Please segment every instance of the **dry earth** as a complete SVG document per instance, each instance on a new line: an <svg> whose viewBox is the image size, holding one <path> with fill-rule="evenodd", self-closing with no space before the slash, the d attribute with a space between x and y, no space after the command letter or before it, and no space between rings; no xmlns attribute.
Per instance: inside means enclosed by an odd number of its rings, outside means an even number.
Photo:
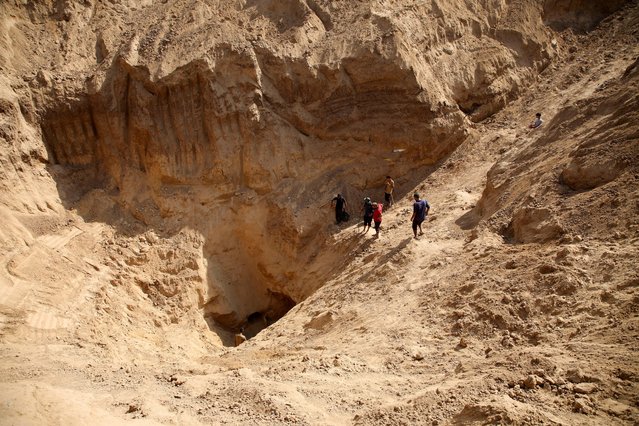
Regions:
<svg viewBox="0 0 639 426"><path fill-rule="evenodd" d="M438 1L215 0L5 1L0 6L0 424L639 424L639 273L639 7L636 1L498 0ZM396 205L385 211L380 238L364 232L358 222L360 200L367 196L383 201L383 177L389 173L396 179ZM414 240L410 227L411 199L418 190L433 206L422 237ZM353 220L337 226L328 202L337 191L345 194ZM535 131L526 128L538 110L545 123ZM250 339L235 348L234 335L242 326Z"/></svg>

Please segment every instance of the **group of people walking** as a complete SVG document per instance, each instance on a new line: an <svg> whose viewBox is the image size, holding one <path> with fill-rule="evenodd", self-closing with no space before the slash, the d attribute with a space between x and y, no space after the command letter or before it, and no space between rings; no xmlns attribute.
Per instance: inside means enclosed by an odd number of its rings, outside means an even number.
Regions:
<svg viewBox="0 0 639 426"><path fill-rule="evenodd" d="M375 202L371 202L370 196L364 199L364 203L360 211L363 212L364 229L363 232L366 233L371 227L371 225L374 221L374 228L376 232L376 236L379 236L379 230L381 225L382 217L383 204Z"/></svg>
<svg viewBox="0 0 639 426"><path fill-rule="evenodd" d="M363 215L364 228L363 232L366 234L374 222L375 236L379 236L382 219L383 203L372 202L370 197L365 197L360 211ZM413 196L414 200L411 220L414 238L418 238L418 234L417 230L419 229L419 235L423 235L422 225L431 207L426 200L422 200L419 193L415 192ZM344 222L349 220L350 216L346 210L347 206L346 200L341 194L337 194L331 201L331 206L335 206L335 213L336 223ZM387 176L384 182L385 200L389 208L394 204L393 193L395 184L391 176Z"/></svg>

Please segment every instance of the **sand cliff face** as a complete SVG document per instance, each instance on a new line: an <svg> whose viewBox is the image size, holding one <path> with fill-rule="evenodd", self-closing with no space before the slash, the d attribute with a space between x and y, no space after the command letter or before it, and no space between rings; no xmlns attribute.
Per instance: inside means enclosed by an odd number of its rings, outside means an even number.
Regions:
<svg viewBox="0 0 639 426"><path fill-rule="evenodd" d="M471 9L463 2L414 6L361 3L354 7L320 2L287 1L226 4L187 2L133 5L119 4L51 4L13 12L26 20L24 32L33 37L41 27L55 25L54 35L59 34L62 57L52 56L53 72L42 67L29 82L32 109L48 153L47 160L64 204L70 207L92 188L105 190L139 221L154 229L168 218L179 218L205 236L210 265L257 264L256 268L209 267L207 305L215 315L236 316L234 326L252 312L268 310L264 302L274 292L298 302L315 290L327 273L309 277L298 266L321 253L324 217L314 212L338 191L355 200L379 186L387 172L400 176L435 163L451 152L472 133L472 123L496 112L517 95L555 54L537 6L527 4L479 3ZM226 285L253 286L263 301L248 304ZM85 80L71 77L79 67ZM46 51L52 44L39 38ZM91 217L108 223L109 218Z"/></svg>
<svg viewBox="0 0 639 426"><path fill-rule="evenodd" d="M464 372L492 362L492 355L518 375L529 371L510 360L521 347L537 354L520 358L545 368L528 390L552 390L555 399L574 390L560 387L569 355L551 366L537 360L553 339L568 339L569 327L584 320L593 329L602 325L577 316L586 311L585 298L596 297L615 308L598 318L626 326L620 312L633 312L635 277L626 270L636 256L637 114L636 5L608 18L628 2L530 1L334 1L314 0L254 1L171 0L4 2L0 7L0 242L0 329L5 345L62 339L81 353L65 361L77 367L87 345L98 360L138 359L157 370L153 357L179 364L184 359L237 371L236 363L249 361L268 372L257 380L251 370L229 391L190 379L180 397L199 410L193 421L211 422L221 413L212 401L242 395L246 385L257 413L224 414L233 422L388 423L388 412L410 423L422 415L429 420L550 422L554 417L539 407L523 409L513 402L526 400L516 387L503 402L479 402L484 384L476 394ZM361 374L384 390L357 401L359 383L337 386L347 405L338 415L331 415L335 401L321 374L299 383L305 403L266 415L263 388L279 389L269 376L306 373ZM335 227L328 202L338 191L346 195L353 218L359 216L359 200L368 195L381 202L385 175L395 177L397 207L385 213L382 240L367 241L354 226ZM420 191L434 204L425 246L415 246L408 221L412 191ZM445 381L445 390L412 397L437 381L410 382L424 371L402 358L406 354L413 361L432 357L432 374L461 379L463 400L446 399L459 385ZM572 408L586 416L597 405L591 400L554 400L563 419L573 423ZM293 309L283 321L248 343L246 352L232 352L233 334L243 326L249 338ZM620 361L596 379L611 384L613 367L634 378L625 348L615 345ZM608 404L598 420L630 418L637 411ZM293 354L318 348L346 352L329 360ZM136 401L125 415L168 419ZM604 259L611 234L624 258L615 265ZM386 411L383 394L397 386L409 390ZM511 372L500 371L490 386L515 388ZM544 127L529 133L525 121L543 110ZM471 341L482 361L455 358ZM615 396L626 407L635 382ZM137 364L127 374L146 381ZM599 399L615 394L603 383ZM393 385L381 384L389 376L403 377ZM600 287L592 279L601 273L607 277ZM318 400L327 409L308 410ZM284 359L281 366L263 353ZM183 384L171 375L170 387Z"/></svg>

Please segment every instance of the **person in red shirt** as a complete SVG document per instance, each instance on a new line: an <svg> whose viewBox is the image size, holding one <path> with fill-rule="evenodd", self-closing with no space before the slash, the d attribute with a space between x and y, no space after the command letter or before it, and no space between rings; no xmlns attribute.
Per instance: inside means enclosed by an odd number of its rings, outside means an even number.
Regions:
<svg viewBox="0 0 639 426"><path fill-rule="evenodd" d="M374 235L377 237L379 236L379 232L382 220L382 216L383 204L375 202L374 204L373 202L373 222L374 220L376 234Z"/></svg>

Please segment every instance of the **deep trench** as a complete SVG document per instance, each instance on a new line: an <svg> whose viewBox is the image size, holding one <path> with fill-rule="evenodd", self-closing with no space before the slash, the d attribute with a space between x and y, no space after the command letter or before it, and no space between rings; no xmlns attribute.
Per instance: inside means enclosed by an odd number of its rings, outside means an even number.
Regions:
<svg viewBox="0 0 639 426"><path fill-rule="evenodd" d="M269 238L251 240L248 236L253 235L268 234L263 227L269 227L268 221L251 223L242 219L242 209L257 208L253 206L242 206L239 213L233 210L238 208L233 197L224 196L212 208L210 203L202 203L195 197L188 199L192 195L190 185L172 182L161 184L159 192L166 192L166 200L174 201L179 197L187 198L186 211L178 211L166 218L156 213L160 207L143 202L134 206L127 200L138 188L127 188L128 178L121 183L115 182L103 173L104 167L98 163L75 164L61 160L74 152L83 152L76 147L59 145L65 138L60 135L79 134L67 128L76 126L72 123L67 125L55 124L68 129L60 131L49 128L44 132L47 150L65 155L51 155L49 170L58 187L60 197L65 207L70 210L74 209L97 190L104 191L116 207L106 213L102 212L76 210L86 222L101 222L115 227L120 235L134 239L150 231L157 233L166 243L180 232L170 222L180 221L182 226L191 226L204 236L203 257L207 266L206 270L208 294L209 299L201 308L202 315L210 330L218 335L224 345L233 346L232 334L242 333L248 340L276 322L307 295L303 291L290 294L289 289L295 286L295 278L282 287L281 271L270 270L268 264L271 259L284 252L282 263L295 264L295 248L286 246L287 236L271 232ZM270 251L259 248L273 243L274 238L280 244ZM273 216L273 212L266 209L258 213L265 217ZM122 218L135 223L130 226L122 226ZM80 118L90 120L90 114L78 114ZM86 129L96 129L94 124L81 126ZM220 297L212 297L215 292L222 293ZM140 169L139 177L143 176L145 171ZM149 293L149 288L142 288L145 293ZM197 220L208 216L208 220ZM221 298L225 303L217 303ZM286 216L284 212L275 213ZM58 137L46 137L53 134Z"/></svg>
<svg viewBox="0 0 639 426"><path fill-rule="evenodd" d="M293 213L269 201L255 205L243 205L235 195L215 194L214 184L205 196L192 194L192 188L199 186L175 182L162 182L154 195L159 202L155 204L146 199L135 204L129 201L150 188L144 167L135 170L136 180L129 178L119 181L110 177L105 170L109 168L98 161L87 161L84 149L88 144L64 145L66 137L79 134L78 127L94 132L94 142L100 141L98 126L90 122L91 113L65 113L89 122L80 126L60 120L53 124L45 122L44 139L48 151L59 155L50 155L49 172L56 182L61 200L68 210L76 210L86 222L100 222L114 227L120 235L134 240L150 231L157 233L166 244L181 231L175 226L178 221L181 227L191 227L204 237L202 256L206 264L207 301L200 308L204 320L211 331L217 335L225 346L234 346L233 334L242 333L248 340L274 324L299 302L309 295L315 289L298 290L294 289L303 278L299 276L288 278L286 268L271 268L269 264L297 265L297 252L305 250L305 245L318 246L311 241L294 248L295 238L291 238L292 229L284 227L278 230L273 223L279 218L287 218ZM91 198L96 190L103 193L115 207L106 212L77 209L79 205ZM164 203L175 203L183 200L183 209L164 218L161 212ZM245 219L249 210L266 221L249 221ZM75 153L83 161L64 161ZM327 266L324 272L327 279L333 266ZM101 203L104 199L99 198L89 204ZM150 291L147 285L143 290L147 295ZM122 221L134 223L124 227ZM91 153L99 151L91 147ZM206 203L197 198L206 198Z"/></svg>
<svg viewBox="0 0 639 426"><path fill-rule="evenodd" d="M382 189L382 183L389 167L398 175L407 174L404 187L414 187L464 140L465 128L451 125L449 133L429 127L428 122L437 115L429 105L422 102L414 90L363 85L344 94L339 78L327 83L310 74L297 83L318 89L307 101L317 117L315 128L281 106L272 105L257 92L253 74L237 74L238 81L222 78L247 61L235 52L226 52L219 69L210 69L206 63L196 61L159 81L150 81L147 70L116 60L98 93L74 95L73 100L61 99L42 107L41 133L49 154L50 169L65 207L72 210L91 190L102 189L123 214L135 219L137 230L119 229L120 233L136 235L153 229L169 239L186 225L203 236L208 296L201 309L210 329L232 334L241 331L250 338L283 317L290 309L335 276L348 259L334 247L322 252L327 243L324 229L331 216L303 215L327 201L339 191L352 200ZM117 216L88 213L86 219L119 227ZM286 81L272 81L274 91L288 94ZM338 96L327 97L318 108L327 84ZM343 121L356 108L365 119ZM460 112L445 110L453 124L460 121ZM385 62L377 65L397 71L396 64ZM383 94L387 102L378 101Z"/></svg>
<svg viewBox="0 0 639 426"><path fill-rule="evenodd" d="M49 166L50 173L56 180L63 203L67 209L77 211L86 222L100 222L114 227L120 235L134 241L150 231L159 235L163 244L168 245L173 257L183 256L186 262L192 262L191 253L170 248L172 241L182 231L174 225L179 222L180 227L193 227L204 238L201 255L205 264L207 300L200 309L203 318L210 330L218 335L224 345L233 346L233 335L241 333L249 340L259 333L274 324L285 315L299 302L309 295L313 289L300 290L296 288L302 277L282 278L286 271L269 266L269 262L296 265L295 248L282 246L287 244L287 236L274 232L269 235L260 227L269 225L258 221L251 223L242 219L242 213L235 213L232 200L224 200L208 218L198 225L198 221L182 211L164 219L154 214L156 207L142 206L131 206L121 200L127 191L126 187L111 187L101 178L93 166L83 167L70 165L62 166L58 164ZM107 213L82 211L76 207L92 196L96 189L106 193L116 207ZM206 217L205 209L196 200L191 200L192 209L201 209L200 213L192 213L194 217ZM280 243L274 250L263 249L273 244L274 239ZM220 223L229 223L222 229L215 229ZM247 239L251 235L266 235L255 239ZM177 197L176 193L171 193L171 199ZM264 211L259 213L266 216L270 213ZM143 211L152 212L145 217ZM149 294L148 286L142 290ZM179 190L188 192L188 187ZM281 255L285 251L293 254ZM97 204L104 199L98 198Z"/></svg>
<svg viewBox="0 0 639 426"><path fill-rule="evenodd" d="M241 218L242 214L236 214L228 200L217 207L217 212L211 216L218 220L203 220L211 225L207 227L202 224L197 228L196 221L181 213L159 221L153 214L140 218L141 211L156 209L139 206L129 206L136 214L130 212L120 198L127 188L110 188L95 172L93 167L64 166L50 165L49 170L56 181L65 207L70 210L75 209L83 218L85 222L100 222L114 227L121 236L134 241L151 231L157 234L174 258L182 256L184 261L192 264L192 253L170 248L173 240L181 231L173 226L179 222L181 227L194 227L204 238L201 255L205 264L207 300L200 309L203 318L210 330L218 336L224 345L233 346L233 335L241 333L249 340L287 314L295 305L309 295L312 290L295 290L301 278L295 277L287 281L281 278L282 270L269 269L268 263L277 255L259 248L271 244L274 238L285 244L286 236L273 235L249 241L246 236L264 234L260 229L260 223L245 223ZM95 188L105 192L116 207L107 213L82 211L76 208L94 193ZM211 231L220 223L232 223L225 230ZM285 257L288 265L296 264L294 257ZM193 214L197 217L206 217L205 212ZM145 285L142 290L149 295L150 289ZM191 202L197 207L201 205L196 201ZM245 233L238 230L246 226ZM179 259L170 259L166 262L173 260L179 264ZM97 204L105 199L98 198ZM121 225L126 221L130 225ZM93 206L97 201L90 201Z"/></svg>

